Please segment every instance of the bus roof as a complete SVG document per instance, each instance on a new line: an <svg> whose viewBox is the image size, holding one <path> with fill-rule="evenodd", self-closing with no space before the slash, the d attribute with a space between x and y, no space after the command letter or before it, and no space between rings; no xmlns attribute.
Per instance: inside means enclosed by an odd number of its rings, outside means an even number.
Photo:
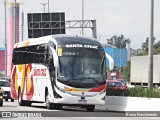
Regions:
<svg viewBox="0 0 160 120"><path fill-rule="evenodd" d="M51 40L53 41L53 39L52 35L48 35L50 36L46 36L35 38L30 38L21 42L15 44L14 47L15 48L23 47L35 45L47 43Z"/></svg>
<svg viewBox="0 0 160 120"><path fill-rule="evenodd" d="M15 44L14 48L24 47L29 46L40 44L48 43L50 41L55 42L53 43L59 47L66 47L64 46L74 44L78 44L95 45L99 47L97 48L103 48L102 46L96 39L92 38L85 37L79 36L72 36L63 34L60 34L56 35L50 35L37 38L33 38L29 39L26 40Z"/></svg>
<svg viewBox="0 0 160 120"><path fill-rule="evenodd" d="M102 46L96 39L92 38L85 37L81 36L76 36L62 35L63 36L59 35L56 35L52 37L56 40L59 47L66 47L66 45L81 45L79 44L88 45L95 45L99 47L97 48L102 48Z"/></svg>

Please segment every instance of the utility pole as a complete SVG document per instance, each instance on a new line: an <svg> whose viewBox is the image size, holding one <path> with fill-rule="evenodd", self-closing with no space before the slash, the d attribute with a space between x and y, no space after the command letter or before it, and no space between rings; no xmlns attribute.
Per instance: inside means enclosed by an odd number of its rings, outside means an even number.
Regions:
<svg viewBox="0 0 160 120"><path fill-rule="evenodd" d="M22 34L22 42L24 39L24 12L22 10L22 22L21 26Z"/></svg>
<svg viewBox="0 0 160 120"><path fill-rule="evenodd" d="M82 0L82 37L84 34L84 29L83 26L84 28L83 22L84 24L84 0Z"/></svg>
<svg viewBox="0 0 160 120"><path fill-rule="evenodd" d="M16 42L16 0L14 0L14 45Z"/></svg>
<svg viewBox="0 0 160 120"><path fill-rule="evenodd" d="M150 10L150 31L149 44L148 48L149 48L148 52L150 52L148 54L149 58L149 62L148 77L148 87L151 88L153 87L153 39L154 25L154 0L150 0L150 6L151 4L150 8L151 12Z"/></svg>
<svg viewBox="0 0 160 120"><path fill-rule="evenodd" d="M130 45L130 41L127 41L127 52L128 50L127 55L127 62L131 60L131 52Z"/></svg>
<svg viewBox="0 0 160 120"><path fill-rule="evenodd" d="M48 1L48 14L50 11L50 4L49 0Z"/></svg>
<svg viewBox="0 0 160 120"><path fill-rule="evenodd" d="M121 68L122 65L121 64L122 60L121 59L122 54L121 53L121 48L122 50L121 45L122 43L120 39L119 43L120 41L120 72L119 70L120 74L121 74L122 73ZM120 75L120 76L121 76L121 75Z"/></svg>
<svg viewBox="0 0 160 120"><path fill-rule="evenodd" d="M93 24L92 33L93 38L96 38L97 40L97 33L96 20L91 20L92 24Z"/></svg>
<svg viewBox="0 0 160 120"><path fill-rule="evenodd" d="M43 11L45 14L45 5L49 3L41 3L43 6Z"/></svg>
<svg viewBox="0 0 160 120"><path fill-rule="evenodd" d="M4 5L5 19L5 64L4 62L5 68L5 76L7 76L7 30L6 17L6 12L7 0L4 0Z"/></svg>

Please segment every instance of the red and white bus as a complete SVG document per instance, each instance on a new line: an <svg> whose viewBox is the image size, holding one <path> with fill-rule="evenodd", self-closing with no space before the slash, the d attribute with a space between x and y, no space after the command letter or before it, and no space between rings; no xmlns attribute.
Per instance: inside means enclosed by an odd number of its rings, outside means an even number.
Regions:
<svg viewBox="0 0 160 120"><path fill-rule="evenodd" d="M30 106L31 103L38 102L46 103L46 107L49 109L54 108L61 108L66 105L77 105L85 107L89 111L93 111L96 104L97 105L102 105L105 103L106 85L106 63L105 53L102 46L96 39L83 37L76 37L65 35L51 35L38 38L34 38L15 44L13 52L12 60L11 83L11 97L18 100L19 106ZM85 66L92 65L96 72L92 73L84 74Z"/></svg>

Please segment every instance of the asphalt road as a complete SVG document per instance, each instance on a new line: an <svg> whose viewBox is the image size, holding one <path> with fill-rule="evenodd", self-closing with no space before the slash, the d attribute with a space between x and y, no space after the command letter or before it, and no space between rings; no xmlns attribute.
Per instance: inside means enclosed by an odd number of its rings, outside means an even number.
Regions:
<svg viewBox="0 0 160 120"><path fill-rule="evenodd" d="M97 119L106 120L127 120L132 120L139 119L138 117L126 117L126 113L118 112L104 111L96 108L94 112L88 112L84 109L77 107L64 107L63 109L59 110L48 110L45 108L45 104L41 103L33 103L32 106L28 107L24 106L18 106L18 102L17 101L13 102L7 101L9 102L5 102L4 100L4 104L3 107L0 107L0 115L4 117L1 117L0 120L12 119L17 119L22 120L22 118L28 120L36 120L34 119L41 120L49 120L53 119L60 120L73 120L71 119L78 120L99 120ZM143 118L141 117L140 119L145 119L143 120L149 119L147 120L160 119L157 117L155 118L151 117Z"/></svg>

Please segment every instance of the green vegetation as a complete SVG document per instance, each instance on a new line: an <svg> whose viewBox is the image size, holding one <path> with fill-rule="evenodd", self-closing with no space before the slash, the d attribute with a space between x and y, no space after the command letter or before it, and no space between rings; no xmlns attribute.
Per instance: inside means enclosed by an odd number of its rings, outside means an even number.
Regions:
<svg viewBox="0 0 160 120"><path fill-rule="evenodd" d="M123 90L119 89L116 90L112 88L107 88L106 91L106 95L109 96L124 96L125 94L125 92Z"/></svg>
<svg viewBox="0 0 160 120"><path fill-rule="evenodd" d="M109 96L125 96L136 97L140 97L155 98L160 98L160 90L154 89L156 88L152 88L148 89L150 88L134 87L136 88L130 88L125 91L119 90L120 89L115 90L112 88L107 88L106 91L106 95Z"/></svg>
<svg viewBox="0 0 160 120"><path fill-rule="evenodd" d="M142 46L141 47L143 51L143 53L139 55L148 55L148 48L149 38L146 38L146 41L142 43ZM156 39L154 36L154 38L153 45L154 49L153 53L156 54L160 54L160 41L156 42L155 43Z"/></svg>
<svg viewBox="0 0 160 120"><path fill-rule="evenodd" d="M127 65L126 67L123 67L123 73L125 80L130 81L130 68L131 62L129 61L128 60Z"/></svg>
<svg viewBox="0 0 160 120"><path fill-rule="evenodd" d="M112 45L118 48L125 49L126 49L126 44L131 42L131 39L127 38L126 39L124 35L120 35L120 36L115 35L109 39L107 39L107 43Z"/></svg>

